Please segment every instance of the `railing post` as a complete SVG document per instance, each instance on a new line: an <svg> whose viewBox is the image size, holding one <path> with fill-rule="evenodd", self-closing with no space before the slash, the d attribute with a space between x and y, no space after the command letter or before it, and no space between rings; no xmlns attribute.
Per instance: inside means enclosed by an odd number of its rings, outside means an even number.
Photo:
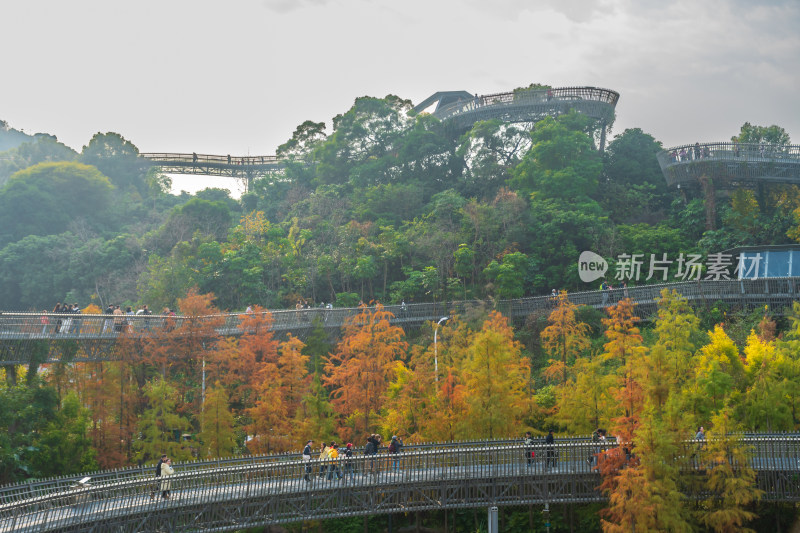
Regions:
<svg viewBox="0 0 800 533"><path fill-rule="evenodd" d="M498 522L498 506L491 506L488 510L488 533L499 533Z"/></svg>

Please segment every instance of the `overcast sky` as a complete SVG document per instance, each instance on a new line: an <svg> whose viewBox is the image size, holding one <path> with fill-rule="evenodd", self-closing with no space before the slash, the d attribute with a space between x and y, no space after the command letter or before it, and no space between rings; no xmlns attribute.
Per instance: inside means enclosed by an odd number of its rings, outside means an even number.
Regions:
<svg viewBox="0 0 800 533"><path fill-rule="evenodd" d="M304 120L325 121L348 110L356 97L394 94L417 103L439 90L462 90L483 94L508 91L535 82L559 86L598 86L620 92L614 133L638 126L668 146L698 141L728 140L745 123L785 126L795 144L800 143L800 0L461 0L142 0L124 3L106 0L3 0L0 10L0 119L28 133L47 132L79 151L96 132L117 131L144 152L271 155Z"/></svg>

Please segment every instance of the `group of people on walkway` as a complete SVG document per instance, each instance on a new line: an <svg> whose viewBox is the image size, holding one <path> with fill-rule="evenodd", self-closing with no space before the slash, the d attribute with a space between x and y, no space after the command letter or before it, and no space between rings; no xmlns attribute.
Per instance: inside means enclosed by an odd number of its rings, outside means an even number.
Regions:
<svg viewBox="0 0 800 533"><path fill-rule="evenodd" d="M103 310L102 315L111 315L101 319L94 314L86 315L78 303L71 304L63 304L59 301L51 311L42 310L39 319L42 335L55 334L81 334L85 330L84 326L88 326L92 332L100 332L104 334L115 334L130 330L134 322L128 317L132 315L139 316L148 316L153 314L147 305L140 305L135 313L132 306L126 306L124 311L120 305L110 304ZM161 314L165 316L176 316L175 312L166 306ZM150 326L150 320L142 320L143 327L148 330ZM76 317L62 315L77 315Z"/></svg>
<svg viewBox="0 0 800 533"><path fill-rule="evenodd" d="M341 480L354 482L356 473L353 444L348 442L342 450L336 442L322 442L319 449L317 476L331 481L335 475L337 480ZM363 476L371 475L376 476L380 467L377 458L381 448L382 438L380 434L371 434L366 440L363 456L370 457L369 461L364 463ZM394 472L398 472L400 468L400 461L399 456L403 446L403 440L394 434L386 452L392 457L391 467ZM302 453L302 460L306 463L304 475L304 479L309 483L313 480L313 468L311 464L313 453L314 440L307 440Z"/></svg>

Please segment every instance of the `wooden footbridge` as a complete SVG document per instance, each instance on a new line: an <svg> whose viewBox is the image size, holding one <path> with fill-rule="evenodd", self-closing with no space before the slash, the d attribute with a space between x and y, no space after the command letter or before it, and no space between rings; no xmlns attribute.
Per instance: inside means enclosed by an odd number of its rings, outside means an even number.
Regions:
<svg viewBox="0 0 800 533"><path fill-rule="evenodd" d="M296 454L249 457L175 465L176 474L170 477L169 499L161 499L159 492L164 489L153 476L152 466L53 480L18 484L0 488L0 532L223 531L320 519L465 508L597 502L605 500L597 488L602 480L595 466L601 447L585 438L558 439L554 445L538 444L530 448L506 441L440 444L414 447L401 455L356 456L336 462L305 462ZM800 502L800 438L797 434L744 436L740 441L749 451L749 465L757 471L757 486L764 491L764 501ZM687 441L674 459L688 484L682 488L688 499L704 497L688 487L700 485L713 464L697 441ZM533 452L533 459L527 459L526 452Z"/></svg>
<svg viewBox="0 0 800 533"><path fill-rule="evenodd" d="M110 315L60 315L36 313L2 312L0 316L0 365L28 364L34 357L41 363L117 360L121 355L113 349L122 339L134 339L201 330L198 325L206 320L213 323L216 334L224 336L239 336L245 331L241 326L244 313L232 313L204 317L126 316L116 319ZM781 313L800 297L800 278L766 278L755 280L703 280L632 287L607 291L570 292L569 298L572 303L602 309L626 297L634 301L638 315L646 319L656 312L656 299L664 288L677 290L694 306L709 308L719 302L733 309L748 309L768 307L772 312ZM360 308L315 308L299 310L271 310L273 321L271 328L278 335L289 333L304 339L316 324L332 332L339 331L347 319L361 312ZM416 328L428 323L436 323L443 317L462 313L477 307L489 307L487 302L475 300L401 305L389 305L384 308L393 314L392 323L405 328ZM522 320L530 315L546 315L555 307L555 300L549 296L497 301L493 307L514 320Z"/></svg>

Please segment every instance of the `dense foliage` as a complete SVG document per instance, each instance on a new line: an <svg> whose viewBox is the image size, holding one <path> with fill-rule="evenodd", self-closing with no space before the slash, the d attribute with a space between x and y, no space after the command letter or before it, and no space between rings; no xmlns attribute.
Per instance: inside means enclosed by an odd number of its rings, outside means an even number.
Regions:
<svg viewBox="0 0 800 533"><path fill-rule="evenodd" d="M667 190L655 157L662 145L639 129L624 130L601 153L594 144L595 124L573 113L526 126L483 121L461 134L427 114L414 115L408 100L359 97L351 109L333 119L334 132L327 136L324 123L304 122L277 152L288 161L285 171L260 177L239 201L220 188L177 196L169 194L169 178L141 164L136 146L115 133L97 134L78 154L49 136L16 137L0 169L8 175L0 191L0 309L50 309L55 301L169 307L190 318L253 306L255 313L243 315L244 334L235 338L218 337L209 322L188 320L157 342L133 332L119 342L120 362L49 365L40 372L6 369L7 383L1 389L0 482L150 461L165 451L177 458L295 449L309 437L361 441L373 430L419 440L510 436L525 428L584 434L603 426L642 454L609 456L604 488L610 496L603 523L607 531L684 530L702 526L726 532L731 522L750 519L748 505L760 496L748 486L749 470L719 470L707 481L719 496L693 508L677 505L683 480L659 461L699 424L722 437L720 448L707 450L722 462L740 450L726 435L733 429L777 431L798 429L800 321L794 320L778 339L770 316L724 316L719 307L699 317L677 295L665 293L651 328L641 332L630 302L620 302L603 315L571 305L563 291L550 317L532 317L516 327L492 307L495 300L589 287L578 280L577 256L591 249L610 259L622 253L708 253L743 244L782 244L799 236L800 189L774 184L755 193L741 188L717 206L716 230L707 230L702 196ZM342 306L372 301L331 341L318 324L307 339L273 337L269 308L293 307L298 300ZM393 325L380 302L443 301L475 298L479 303L465 316L453 316L439 329L438 376L433 369L432 327L410 332ZM782 128L746 125L739 138L788 143Z"/></svg>

